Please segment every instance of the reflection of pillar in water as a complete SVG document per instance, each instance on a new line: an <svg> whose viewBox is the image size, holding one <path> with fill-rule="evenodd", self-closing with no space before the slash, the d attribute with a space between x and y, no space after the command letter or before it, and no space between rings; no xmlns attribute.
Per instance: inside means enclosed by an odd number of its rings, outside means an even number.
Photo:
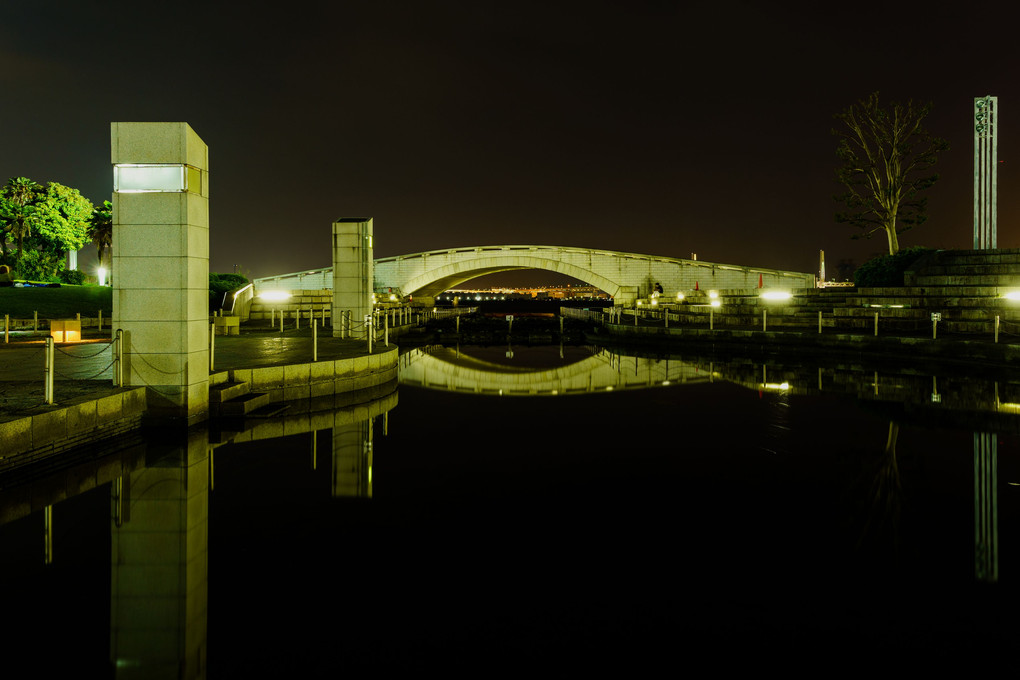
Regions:
<svg viewBox="0 0 1020 680"><path fill-rule="evenodd" d="M998 577L997 483L997 437L995 433L974 432L974 467L975 575L981 581L996 582Z"/></svg>
<svg viewBox="0 0 1020 680"><path fill-rule="evenodd" d="M208 560L207 546L209 466L207 459L207 433L202 431L163 451L165 455L146 468L134 472L115 487L113 499L111 590L111 659L118 677L204 677L206 672L207 588Z"/></svg>
<svg viewBox="0 0 1020 680"><path fill-rule="evenodd" d="M333 430L333 497L372 497L373 423L371 418L365 421L346 425L336 425Z"/></svg>

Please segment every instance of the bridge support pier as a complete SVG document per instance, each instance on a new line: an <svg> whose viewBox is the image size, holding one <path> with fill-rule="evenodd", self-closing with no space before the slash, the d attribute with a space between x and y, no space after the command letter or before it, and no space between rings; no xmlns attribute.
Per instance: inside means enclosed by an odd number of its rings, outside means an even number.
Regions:
<svg viewBox="0 0 1020 680"><path fill-rule="evenodd" d="M349 333L352 338L365 339L369 330L361 321L373 312L373 218L342 218L333 223L333 284L332 319L340 319L344 310L351 310L351 316L354 321ZM333 323L333 337L341 337L342 325Z"/></svg>

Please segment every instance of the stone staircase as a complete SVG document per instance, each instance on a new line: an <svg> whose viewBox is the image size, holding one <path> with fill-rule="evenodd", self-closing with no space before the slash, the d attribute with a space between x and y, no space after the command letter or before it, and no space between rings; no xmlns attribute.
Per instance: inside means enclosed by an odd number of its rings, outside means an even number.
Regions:
<svg viewBox="0 0 1020 680"><path fill-rule="evenodd" d="M210 408L214 415L220 417L229 417L246 416L269 404L269 394L264 392L250 392L250 383L231 381L228 372L224 371L210 375L210 389L209 394Z"/></svg>
<svg viewBox="0 0 1020 680"><path fill-rule="evenodd" d="M249 319L253 321L268 321L282 312L287 319L293 319L299 311L303 319L309 318L309 313L314 314L315 318L331 318L332 290L291 290L292 297L285 301L277 302L263 302L257 297L252 300Z"/></svg>
<svg viewBox="0 0 1020 680"><path fill-rule="evenodd" d="M770 301L760 298L761 289L718 291L719 306L712 313L715 328L762 328L762 310L767 310L768 330L812 330L818 327L818 313L822 312L822 327L849 332L865 332L873 329L878 313L880 331L904 334L930 334L932 330L932 313L940 313L939 331L992 336L996 317L999 317L1002 331L1020 336L1020 302L1004 299L1006 293L1020 291L1020 248L988 251L936 251L921 258L904 277L906 286L890 288L824 288L795 290L788 301ZM672 315L670 324L708 324L711 300L704 290L687 295L682 303L665 299L654 307L644 306L645 314L656 316L668 308Z"/></svg>

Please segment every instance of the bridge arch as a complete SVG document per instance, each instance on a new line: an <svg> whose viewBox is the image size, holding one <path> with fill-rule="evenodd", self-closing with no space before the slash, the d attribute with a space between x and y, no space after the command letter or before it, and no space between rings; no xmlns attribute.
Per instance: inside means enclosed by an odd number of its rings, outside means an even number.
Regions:
<svg viewBox="0 0 1020 680"><path fill-rule="evenodd" d="M554 272L572 277L604 291L614 298L621 293L621 284L586 268L567 262L537 255L512 253L504 254L486 253L485 257L478 259L458 259L439 266L431 267L426 271L407 280L401 287L404 295L432 297L472 279L494 273L526 269L536 269Z"/></svg>
<svg viewBox="0 0 1020 680"><path fill-rule="evenodd" d="M374 284L377 291L392 288L417 299L434 297L447 290L478 276L504 271L526 269L542 269L572 277L605 291L619 304L628 304L651 293L659 283L667 296L694 289L750 289L762 286L781 286L793 288L814 287L813 274L640 254L561 246L514 245L473 247L431 251L374 260Z"/></svg>

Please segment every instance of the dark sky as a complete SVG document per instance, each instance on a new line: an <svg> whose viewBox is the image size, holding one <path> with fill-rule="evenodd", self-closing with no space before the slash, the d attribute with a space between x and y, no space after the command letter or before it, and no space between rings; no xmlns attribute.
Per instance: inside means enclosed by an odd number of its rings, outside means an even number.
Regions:
<svg viewBox="0 0 1020 680"><path fill-rule="evenodd" d="M806 271L816 271L819 248L825 250L830 275L837 259L862 261L886 248L884 240L850 241L850 228L834 224L835 113L877 89L885 100L917 99L935 104L927 127L952 145L939 164L941 180L930 193L930 221L901 237L903 246L967 247L972 238L973 96L1000 96L999 241L1002 247L1020 247L1020 216L1011 155L1020 120L1016 32L1006 3L848 3L605 1L557 2L294 2L259 11L250 3L56 1L0 4L0 182L17 175L72 185L97 203L111 195L110 121L187 121L211 148L211 269L262 276L330 265L330 223L341 216L373 216L377 257L474 244L551 244L619 250Z"/></svg>

